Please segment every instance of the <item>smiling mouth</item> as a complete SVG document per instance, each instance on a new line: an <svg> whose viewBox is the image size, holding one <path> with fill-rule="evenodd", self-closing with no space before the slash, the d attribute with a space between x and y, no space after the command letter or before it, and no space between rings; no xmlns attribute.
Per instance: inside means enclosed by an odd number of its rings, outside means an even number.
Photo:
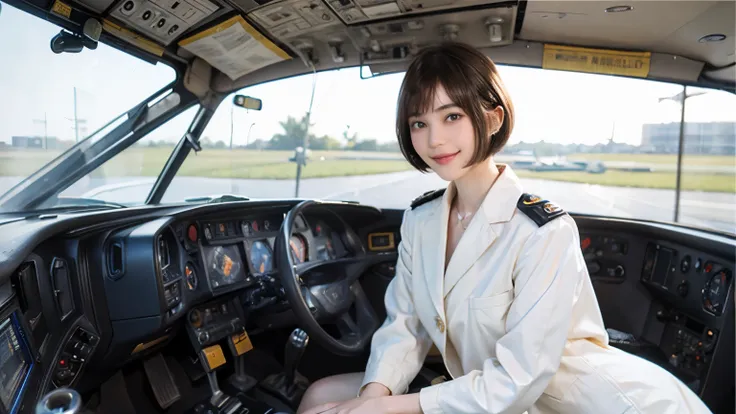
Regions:
<svg viewBox="0 0 736 414"><path fill-rule="evenodd" d="M443 165L448 163L454 159L460 151L455 152L457 153L445 154L439 156L431 157L433 160L439 164Z"/></svg>

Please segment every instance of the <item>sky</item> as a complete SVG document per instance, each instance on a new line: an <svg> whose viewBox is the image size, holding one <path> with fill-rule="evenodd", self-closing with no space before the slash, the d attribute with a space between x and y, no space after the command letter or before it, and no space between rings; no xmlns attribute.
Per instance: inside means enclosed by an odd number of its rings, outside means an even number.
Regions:
<svg viewBox="0 0 736 414"><path fill-rule="evenodd" d="M6 101L0 114L0 140L10 144L12 136L53 136L66 140L75 140L73 125L75 87L77 92L77 117L87 122L81 136L88 134L174 80L174 71L162 64L152 65L104 45L76 54L54 54L49 47L49 40L60 31L59 27L3 4L0 16L0 54L4 63L0 69L0 95ZM613 132L615 142L640 145L642 125L646 123L678 122L680 114L679 104L670 101L658 102L659 98L678 94L682 86L644 80L501 66L499 70L515 105L516 125L509 143L545 141L566 144L574 143L591 145L607 142ZM317 74L311 132L318 136L328 135L339 139L346 129L363 139L372 138L382 142L395 141L395 120L396 100L403 74L388 75L362 81L356 68ZM269 139L281 130L279 123L288 116L301 117L308 109L314 79L312 74L254 86L238 92L263 99L263 111L233 110L233 140L237 146L256 139ZM689 122L736 121L736 96L721 91L711 91L706 94L688 99L686 117ZM230 96L220 106L202 136L215 140L230 140ZM178 141L193 117L195 110L189 110L143 139Z"/></svg>

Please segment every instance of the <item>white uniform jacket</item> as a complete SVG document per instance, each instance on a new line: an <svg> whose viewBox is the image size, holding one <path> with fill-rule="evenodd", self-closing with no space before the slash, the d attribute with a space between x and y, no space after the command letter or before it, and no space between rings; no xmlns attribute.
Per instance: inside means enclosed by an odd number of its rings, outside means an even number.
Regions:
<svg viewBox="0 0 736 414"><path fill-rule="evenodd" d="M578 229L573 219L566 214L539 226L516 207L523 192L519 180L509 167L505 167L465 231L445 271L444 267L450 204L455 192L452 183L443 196L406 212L402 224L396 275L388 287L385 298L387 318L373 337L370 356L361 389L370 382L378 382L389 388L394 395L406 392L409 384L419 371L432 344L437 346L453 379L421 390L420 403L424 413L593 413L706 413L710 411L692 391L660 367L610 346L597 301L580 248Z"/></svg>

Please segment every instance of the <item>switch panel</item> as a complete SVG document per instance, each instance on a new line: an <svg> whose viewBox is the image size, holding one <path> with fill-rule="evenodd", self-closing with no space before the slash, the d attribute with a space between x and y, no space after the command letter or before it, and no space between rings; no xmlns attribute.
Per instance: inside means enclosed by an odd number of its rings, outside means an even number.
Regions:
<svg viewBox="0 0 736 414"><path fill-rule="evenodd" d="M163 44L168 45L180 35L197 23L216 12L220 7L208 0L122 0L116 5L111 14L114 17L129 24L138 30Z"/></svg>
<svg viewBox="0 0 736 414"><path fill-rule="evenodd" d="M77 327L66 343L57 359L54 369L53 382L56 387L66 387L71 386L93 353L99 341L99 337L94 333L79 327Z"/></svg>

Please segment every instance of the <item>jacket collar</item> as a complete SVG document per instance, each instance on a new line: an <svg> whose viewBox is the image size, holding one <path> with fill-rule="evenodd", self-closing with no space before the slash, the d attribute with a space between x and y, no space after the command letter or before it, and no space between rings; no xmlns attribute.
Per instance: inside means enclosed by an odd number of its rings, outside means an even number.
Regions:
<svg viewBox="0 0 736 414"><path fill-rule="evenodd" d="M440 314L444 314L444 298L490 246L501 231L499 223L505 223L512 219L519 198L523 192L518 178L509 166L499 164L500 175L488 192L477 212L468 225L445 269L448 223L451 205L456 193L454 184L450 183L439 204L432 209L432 213L422 231L424 260L428 263L434 263L432 272L426 275L427 281L435 307Z"/></svg>
<svg viewBox="0 0 736 414"><path fill-rule="evenodd" d="M500 173L496 181L489 190L482 202L478 210L488 223L492 224L510 221L514 214L517 203L523 192L520 180L509 166L504 164L498 164ZM456 195L456 189L454 182L450 182L442 199L441 210L450 210L452 202Z"/></svg>

